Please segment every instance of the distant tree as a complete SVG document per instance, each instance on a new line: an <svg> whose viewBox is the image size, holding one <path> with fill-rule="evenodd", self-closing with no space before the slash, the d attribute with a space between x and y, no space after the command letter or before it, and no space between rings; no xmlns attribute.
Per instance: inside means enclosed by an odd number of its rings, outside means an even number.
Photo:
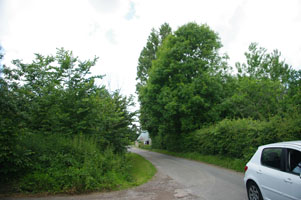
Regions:
<svg viewBox="0 0 301 200"><path fill-rule="evenodd" d="M136 79L138 82L136 86L136 90L139 95L139 89L140 87L145 85L149 77L149 71L152 65L152 61L156 59L156 53L159 47L160 47L167 36L172 33L172 30L169 24L166 23L162 24L159 31L158 31L154 29L153 28L148 38L146 45L141 52L138 61L137 71L137 75Z"/></svg>
<svg viewBox="0 0 301 200"><path fill-rule="evenodd" d="M163 148L171 149L174 148L180 148L179 138L184 134L199 128L206 123L216 121L219 117L214 107L222 100L222 78L221 74L223 63L223 58L219 56L218 50L221 46L219 38L215 32L210 29L207 25L198 25L195 23L188 23L177 30L174 34L169 36L159 49L157 53L157 57L152 63L152 67L149 72L149 78L145 86L141 90L141 108L142 124L150 133L153 138L157 137Z"/></svg>
<svg viewBox="0 0 301 200"><path fill-rule="evenodd" d="M290 105L294 104L292 100L294 96L298 95L298 91L300 87L300 73L287 64L284 59L282 59L280 51L276 50L269 53L265 48L259 46L255 43L251 43L248 52L245 53L246 63L235 63L238 71L236 88L234 94L225 103L231 102L229 105L229 117L250 117L254 119L267 119L272 116L285 112L289 109ZM230 114L231 112L235 113Z"/></svg>
<svg viewBox="0 0 301 200"><path fill-rule="evenodd" d="M157 57L157 52L160 47L163 43L167 36L171 34L172 30L168 23L163 23L165 24L162 24L158 31L154 29L153 28L148 38L146 45L141 52L138 61L137 72L137 76L136 78L137 82L136 87L136 91L138 95L138 102L139 100L141 110L143 110L144 103L141 99L142 95L142 88L146 86L147 81L149 78L149 74L150 70L152 67L152 63ZM144 112L140 113L139 119L142 123L142 128L146 128L145 124L149 117L147 117L148 113Z"/></svg>
<svg viewBox="0 0 301 200"><path fill-rule="evenodd" d="M249 47L249 51L245 53L245 58L246 56L247 63L236 63L236 68L237 66L239 76L245 76L252 77L256 79L269 79L273 81L279 81L284 84L288 84L290 80L293 69L285 62L286 61L281 59L281 54L279 50L275 50L269 54L266 49L262 47L258 47L258 43L251 43Z"/></svg>
<svg viewBox="0 0 301 200"><path fill-rule="evenodd" d="M235 79L235 83L232 88L233 91L230 94L222 103L224 110L224 118L251 118L257 120L265 120L282 112L282 108L284 101L284 94L285 89L283 85L278 81L273 81L269 79L259 80L254 78L248 77L242 77L239 79Z"/></svg>

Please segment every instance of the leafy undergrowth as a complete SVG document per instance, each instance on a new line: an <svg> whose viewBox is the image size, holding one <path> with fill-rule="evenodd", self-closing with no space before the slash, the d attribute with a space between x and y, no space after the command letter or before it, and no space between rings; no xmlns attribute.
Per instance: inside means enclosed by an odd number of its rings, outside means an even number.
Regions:
<svg viewBox="0 0 301 200"><path fill-rule="evenodd" d="M110 149L101 150L97 143L97 139L92 137L78 136L69 138L57 135L45 136L32 135L22 140L22 147L31 154L30 158L27 162L28 168L23 170L23 174L20 174L11 180L0 180L0 193L6 196L20 194L24 195L31 194L45 195L62 193L73 194L84 193L96 191L108 191L124 189L144 183L148 180L155 174L156 170L152 164L140 156L132 153L115 153Z"/></svg>
<svg viewBox="0 0 301 200"><path fill-rule="evenodd" d="M157 149L153 149L149 146L142 145L140 148L156 152L174 156L198 161L207 163L226 168L234 170L239 172L243 172L246 163L243 160L226 157L219 156L215 155L203 155L199 153L191 152L186 153L172 152L164 150Z"/></svg>

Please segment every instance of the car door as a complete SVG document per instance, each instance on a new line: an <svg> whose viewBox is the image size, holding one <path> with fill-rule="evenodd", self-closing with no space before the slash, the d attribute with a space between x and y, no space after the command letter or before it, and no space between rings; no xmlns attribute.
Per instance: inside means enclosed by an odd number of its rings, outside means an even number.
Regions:
<svg viewBox="0 0 301 200"><path fill-rule="evenodd" d="M291 196L286 195L290 189L290 185L284 181L287 177L287 172L285 172L284 163L284 153L285 153L283 148L276 148L267 148L263 149L261 157L261 166L257 172L259 176L259 183L261 187L264 198L270 200L292 200Z"/></svg>
<svg viewBox="0 0 301 200"><path fill-rule="evenodd" d="M301 169L301 153L299 150L293 149L288 149L290 148L286 149L286 176L284 180L284 181L288 187L287 186L287 191L284 191L284 195L289 197L294 200L300 200L301 198L301 175L300 177Z"/></svg>
<svg viewBox="0 0 301 200"><path fill-rule="evenodd" d="M287 188L287 191L284 191L284 195L291 198L288 199L295 200L300 200L301 198L301 179L299 175L289 174L287 174L287 175L284 180L284 182L289 186L285 188Z"/></svg>

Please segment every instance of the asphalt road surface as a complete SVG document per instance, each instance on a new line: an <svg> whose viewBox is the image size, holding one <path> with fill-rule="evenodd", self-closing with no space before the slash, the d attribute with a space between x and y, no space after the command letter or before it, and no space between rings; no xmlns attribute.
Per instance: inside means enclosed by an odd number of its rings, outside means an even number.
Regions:
<svg viewBox="0 0 301 200"><path fill-rule="evenodd" d="M11 200L18 200L22 199L31 200L247 200L246 190L243 183L243 174L229 170L214 166L198 162L157 153L143 150L135 148L131 148L130 151L141 155L153 163L158 170L156 175L149 182L138 187L120 191L96 193L79 195L60 195L39 197L35 196L22 196L0 197L0 199Z"/></svg>
<svg viewBox="0 0 301 200"><path fill-rule="evenodd" d="M183 186L182 190L186 191L186 193L190 194L196 198L194 199L207 200L247 200L247 195L245 187L243 181L243 174L241 173L233 172L233 171L210 165L198 162L157 153L141 150L136 148L132 148L131 151L135 153L139 154L147 159L153 163L157 167L158 171L174 180Z"/></svg>

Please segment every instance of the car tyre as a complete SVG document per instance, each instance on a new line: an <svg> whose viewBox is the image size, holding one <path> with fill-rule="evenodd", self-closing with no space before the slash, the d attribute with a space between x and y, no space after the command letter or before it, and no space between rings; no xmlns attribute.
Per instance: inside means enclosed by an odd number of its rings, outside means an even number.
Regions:
<svg viewBox="0 0 301 200"><path fill-rule="evenodd" d="M248 199L251 200L263 200L263 198L259 188L258 187L254 182L250 182L248 185L247 189L248 195Z"/></svg>

